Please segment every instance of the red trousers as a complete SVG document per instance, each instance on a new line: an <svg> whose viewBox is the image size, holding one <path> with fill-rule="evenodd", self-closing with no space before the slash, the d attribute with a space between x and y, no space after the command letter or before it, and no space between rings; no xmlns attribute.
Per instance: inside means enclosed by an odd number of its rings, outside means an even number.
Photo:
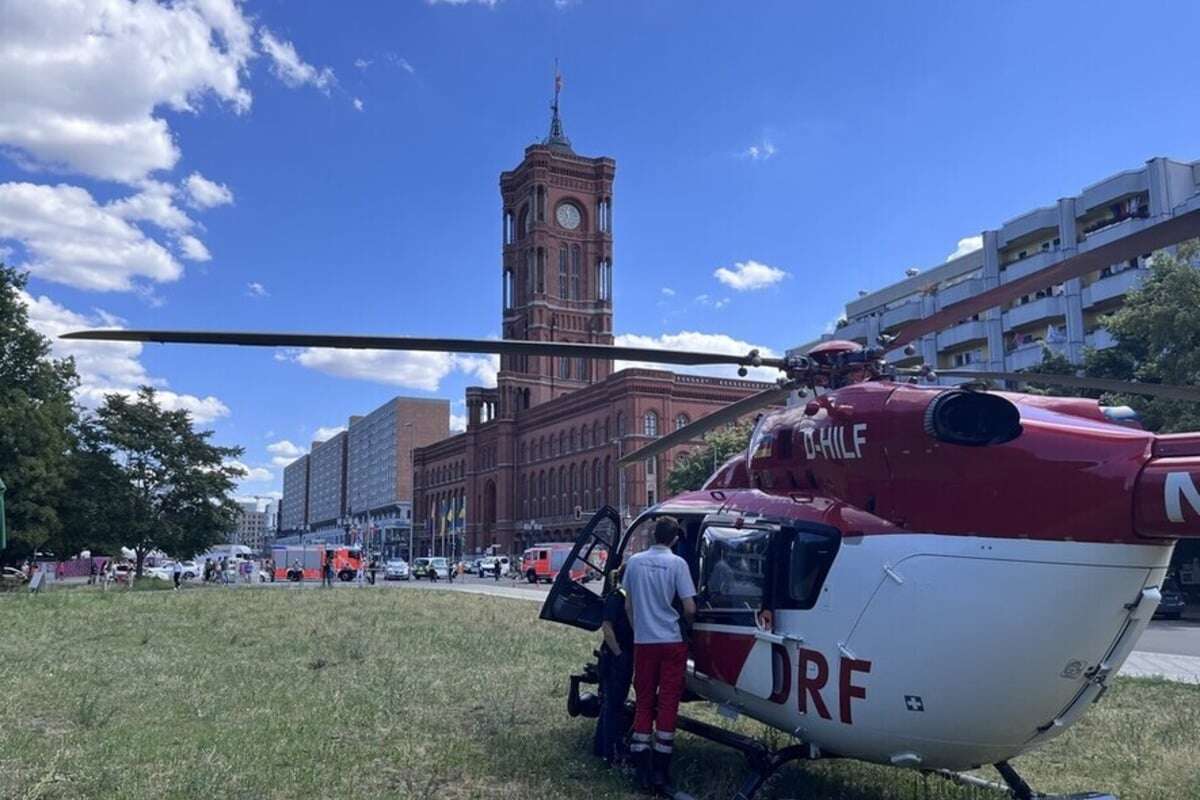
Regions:
<svg viewBox="0 0 1200 800"><path fill-rule="evenodd" d="M675 730L679 704L684 690L687 655L687 645L683 643L658 643L654 644L635 644L634 649L634 686L636 693L636 706L633 729L634 733L649 734L655 730L661 733L671 733Z"/></svg>

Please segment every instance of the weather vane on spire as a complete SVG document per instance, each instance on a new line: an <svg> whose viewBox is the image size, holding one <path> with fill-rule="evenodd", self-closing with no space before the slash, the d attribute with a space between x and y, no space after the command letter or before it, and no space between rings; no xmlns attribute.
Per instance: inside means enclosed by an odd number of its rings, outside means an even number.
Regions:
<svg viewBox="0 0 1200 800"><path fill-rule="evenodd" d="M551 106L552 116L549 135L543 143L549 146L571 150L570 141L564 133L559 111L559 99L563 84L563 79L556 57L555 66L554 98Z"/></svg>

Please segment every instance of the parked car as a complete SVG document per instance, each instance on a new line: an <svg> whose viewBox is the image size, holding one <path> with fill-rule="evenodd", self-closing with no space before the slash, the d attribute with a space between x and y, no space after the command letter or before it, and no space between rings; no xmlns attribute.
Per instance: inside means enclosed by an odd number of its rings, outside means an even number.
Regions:
<svg viewBox="0 0 1200 800"><path fill-rule="evenodd" d="M27 577L23 571L17 568L11 567L4 567L0 573L0 590L9 590L18 588L26 583Z"/></svg>
<svg viewBox="0 0 1200 800"><path fill-rule="evenodd" d="M449 567L448 560L443 557L421 557L414 560L411 572L413 579L429 578L429 569L435 569L438 578L447 578L449 575Z"/></svg>
<svg viewBox="0 0 1200 800"><path fill-rule="evenodd" d="M385 562L384 577L385 580L410 580L410 569L408 563L402 559L392 559Z"/></svg>
<svg viewBox="0 0 1200 800"><path fill-rule="evenodd" d="M1180 619L1186 608L1186 599L1180 584L1175 577L1169 577L1164 580L1161 590L1161 600L1153 616L1154 619Z"/></svg>

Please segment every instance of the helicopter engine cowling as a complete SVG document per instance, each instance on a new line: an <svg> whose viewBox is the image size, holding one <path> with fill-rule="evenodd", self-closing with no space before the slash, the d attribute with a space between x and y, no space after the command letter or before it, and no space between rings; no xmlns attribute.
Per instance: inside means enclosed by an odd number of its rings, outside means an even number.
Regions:
<svg viewBox="0 0 1200 800"><path fill-rule="evenodd" d="M1162 539L1200 538L1200 436L1193 434L1177 434L1156 437L1153 451L1154 457L1144 468L1138 477L1136 485L1134 523L1137 533L1144 537Z"/></svg>

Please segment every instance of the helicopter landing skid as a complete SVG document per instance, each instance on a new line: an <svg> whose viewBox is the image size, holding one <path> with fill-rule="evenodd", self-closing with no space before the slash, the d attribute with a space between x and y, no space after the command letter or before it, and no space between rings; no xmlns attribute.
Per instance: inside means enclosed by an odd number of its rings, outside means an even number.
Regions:
<svg viewBox="0 0 1200 800"><path fill-rule="evenodd" d="M947 770L932 770L927 772L957 783L980 788L993 789L1006 794L1016 800L1118 800L1114 795L1105 793L1084 793L1065 795L1047 795L1033 791L1028 784L1006 760L993 765L1000 774L1004 783L995 782L964 773Z"/></svg>
<svg viewBox="0 0 1200 800"><path fill-rule="evenodd" d="M752 800L777 771L789 762L799 760L814 760L813 750L808 744L797 744L773 750L757 740L680 714L677 720L677 728L739 751L746 758L750 771L731 800Z"/></svg>

